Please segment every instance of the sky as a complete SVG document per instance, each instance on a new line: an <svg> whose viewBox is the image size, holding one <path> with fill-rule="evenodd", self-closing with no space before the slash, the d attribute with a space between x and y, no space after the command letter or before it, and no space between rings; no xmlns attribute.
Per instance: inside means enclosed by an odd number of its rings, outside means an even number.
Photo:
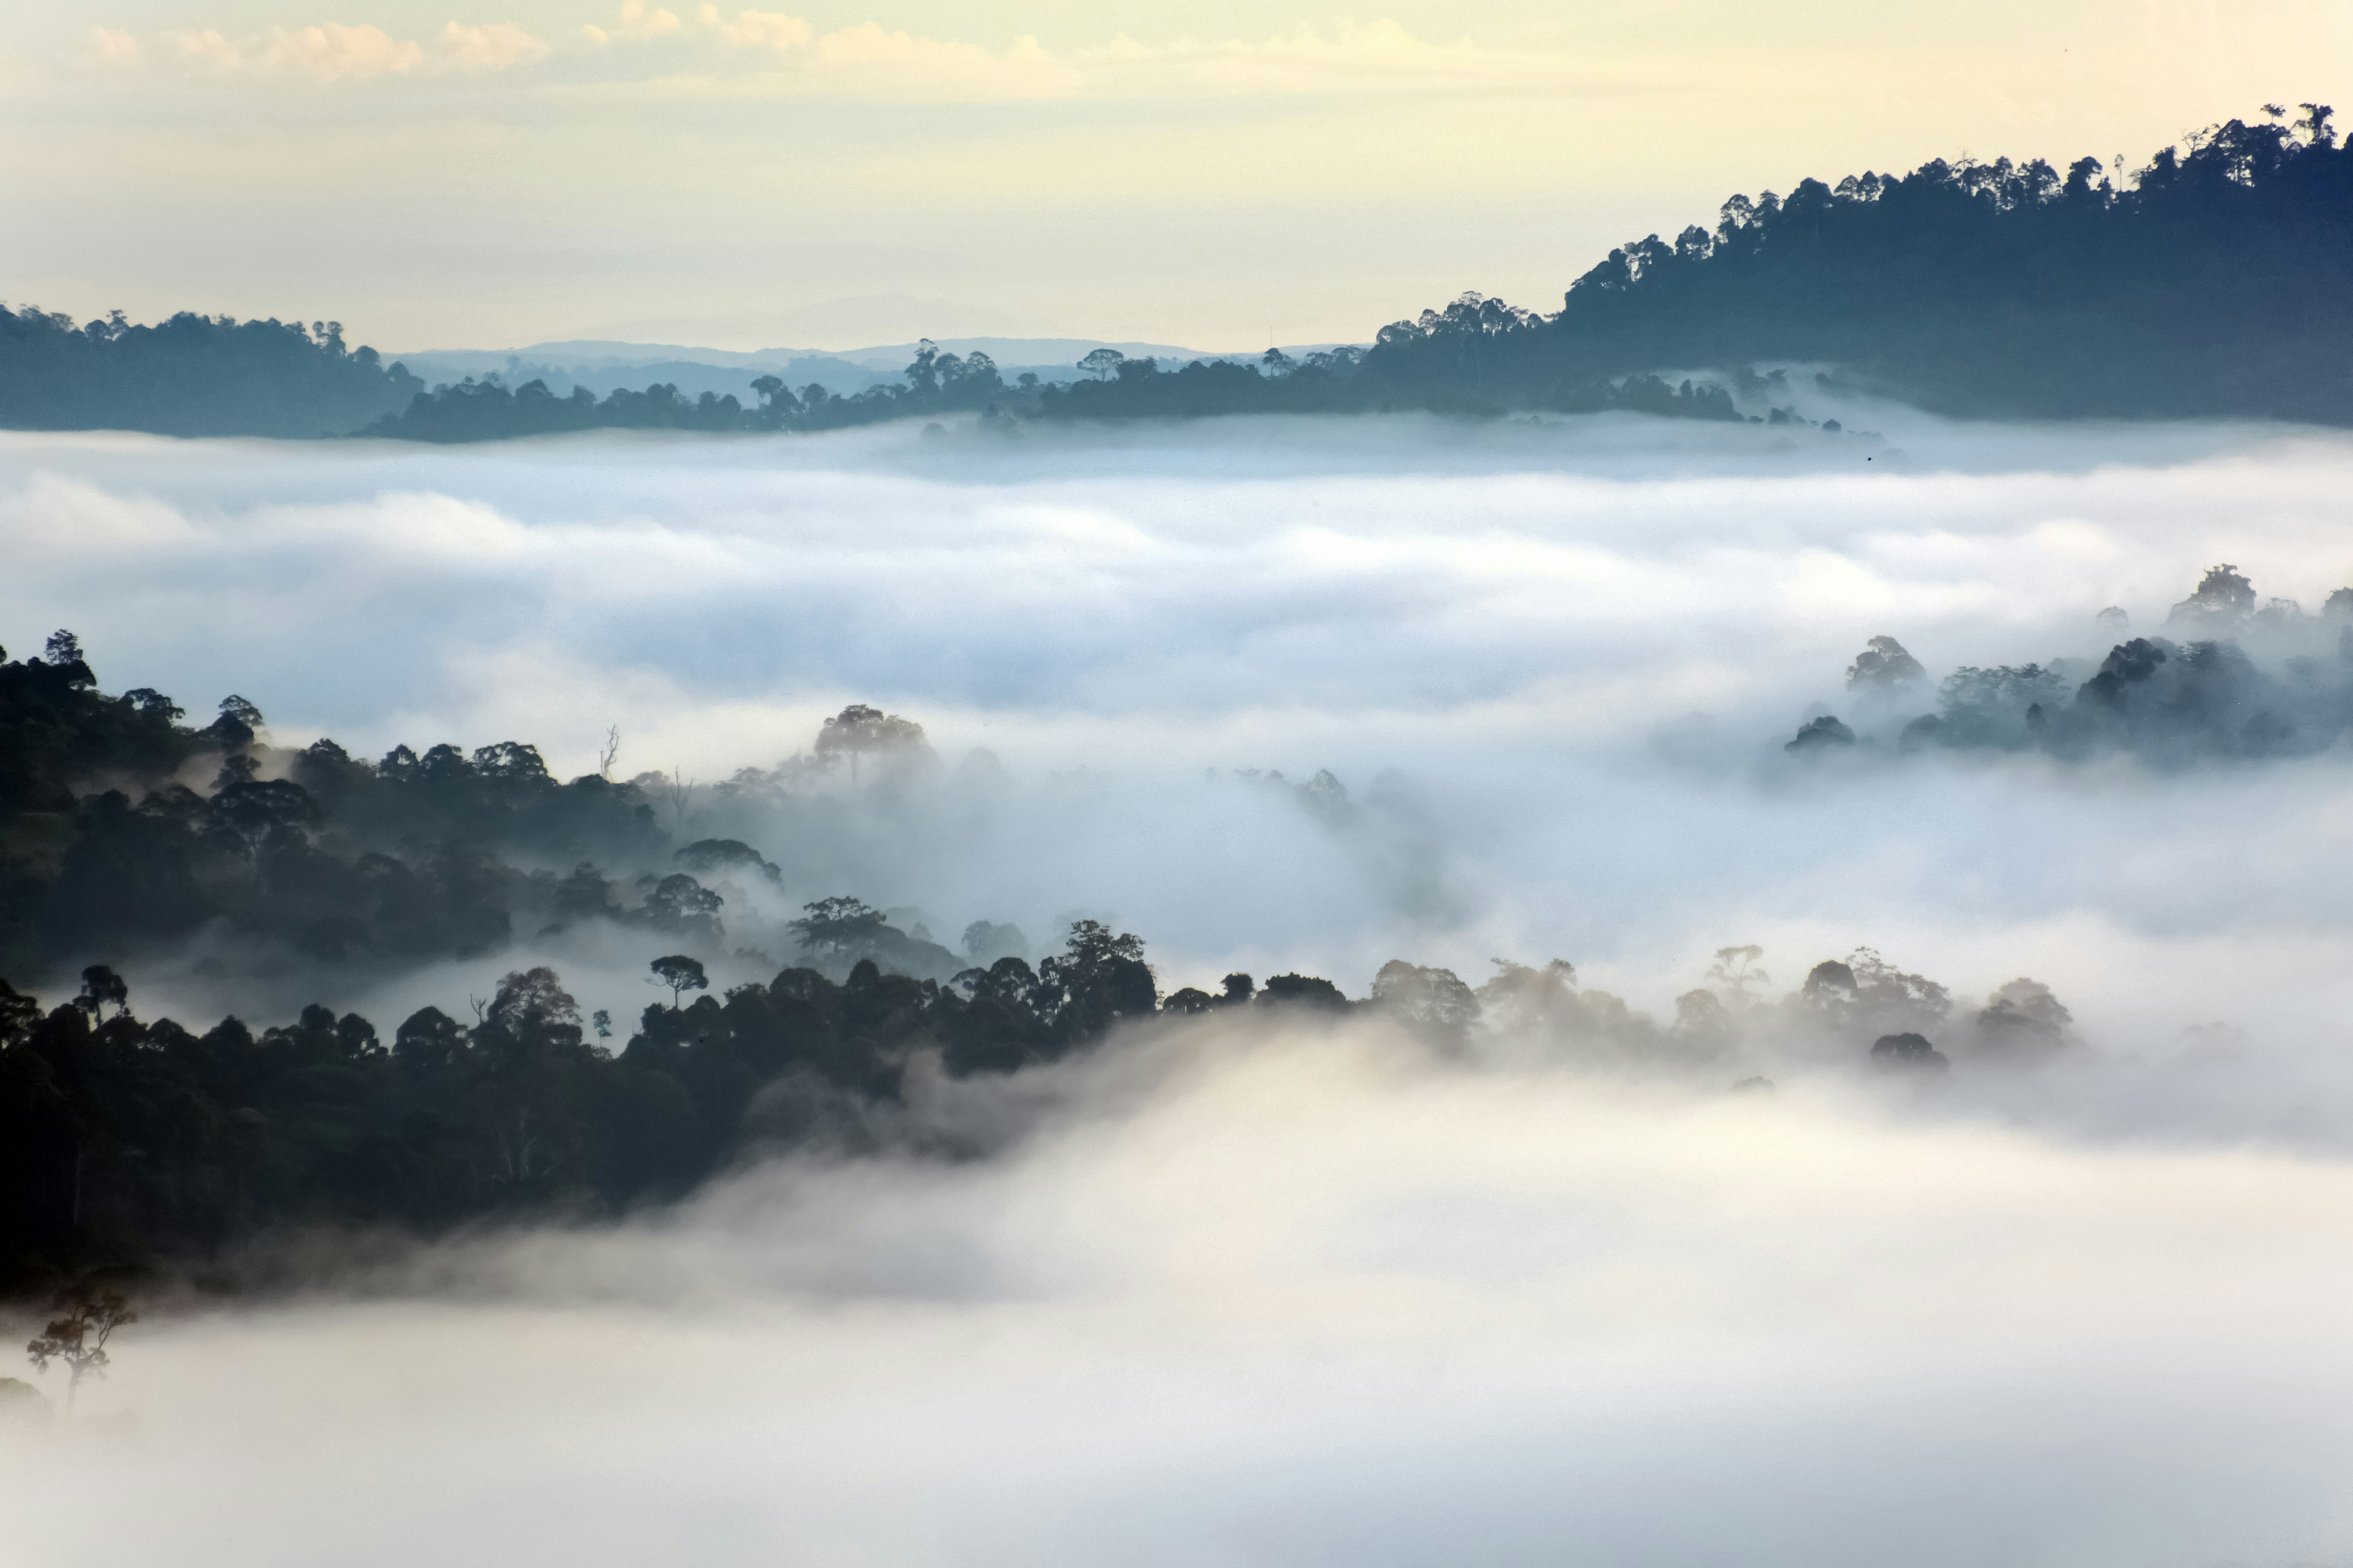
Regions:
<svg viewBox="0 0 2353 1568"><path fill-rule="evenodd" d="M142 320L180 309L344 322L352 337L394 352L607 336L730 347L847 348L924 335L1064 334L1227 349L1369 338L1378 326L1471 288L1543 309L1614 242L1712 219L1725 195L1958 155L2143 160L2158 146L2265 101L2353 100L2353 8L2340 0L1979 5L1650 0L1610 5L1415 0L1363 12L1250 3L886 3L775 11L639 0L509 0L481 12L394 0L101 0L70 6L16 2L0 26L0 298L88 316L118 307Z"/></svg>

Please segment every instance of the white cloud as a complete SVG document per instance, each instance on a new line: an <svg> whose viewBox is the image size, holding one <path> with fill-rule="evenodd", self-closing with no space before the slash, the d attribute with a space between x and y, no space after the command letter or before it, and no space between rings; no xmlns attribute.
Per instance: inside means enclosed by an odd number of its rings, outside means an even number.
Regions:
<svg viewBox="0 0 2353 1568"><path fill-rule="evenodd" d="M619 38L697 40L754 55L749 77L725 72L666 79L672 89L727 91L749 89L821 96L946 100L1171 97L1314 96L1367 92L1489 90L1572 82L1594 74L1588 67L1560 54L1430 42L1388 21L1298 30L1257 40L1182 40L1149 45L1123 34L1100 46L1056 52L1024 36L999 48L864 22L827 31L792 14L701 5L691 22L631 0L616 24L582 29L597 45Z"/></svg>
<svg viewBox="0 0 2353 1568"><path fill-rule="evenodd" d="M723 20L716 5L705 4L699 16L703 26L712 29L728 44L746 47L798 48L808 45L815 37L815 29L807 20L783 13L741 10L733 21Z"/></svg>
<svg viewBox="0 0 2353 1568"><path fill-rule="evenodd" d="M416 42L397 39L375 26L330 24L289 29L272 28L257 49L247 50L244 58L248 68L308 76L328 81L409 72L424 63L425 50Z"/></svg>
<svg viewBox="0 0 2353 1568"><path fill-rule="evenodd" d="M216 29L167 32L161 37L176 47L183 62L219 72L304 79L327 84L443 70L474 73L494 72L533 61L548 54L548 47L523 28L509 24L463 25L451 20L431 45L396 37L374 25L323 24L295 27L274 26L241 38L232 38ZM130 58L139 45L127 35L117 35L116 49L128 51L102 58Z"/></svg>
<svg viewBox="0 0 2353 1568"><path fill-rule="evenodd" d="M207 29L195 32L174 32L164 35L166 39L174 44L193 61L225 70L236 70L243 68L246 62L244 51L217 30Z"/></svg>
<svg viewBox="0 0 2353 1568"><path fill-rule="evenodd" d="M625 0L618 20L607 35L605 28L593 29L600 36L634 39L652 38L680 33L685 26L677 15L665 8L646 6L643 0Z"/></svg>
<svg viewBox="0 0 2353 1568"><path fill-rule="evenodd" d="M120 67L134 64L140 57L140 44L135 35L120 28L100 26L90 29L89 43L91 55L102 65Z"/></svg>
<svg viewBox="0 0 2353 1568"><path fill-rule="evenodd" d="M549 53L549 46L519 26L502 23L467 26L453 20L447 24L438 41L439 54L453 68L469 72L498 71L539 59Z"/></svg>

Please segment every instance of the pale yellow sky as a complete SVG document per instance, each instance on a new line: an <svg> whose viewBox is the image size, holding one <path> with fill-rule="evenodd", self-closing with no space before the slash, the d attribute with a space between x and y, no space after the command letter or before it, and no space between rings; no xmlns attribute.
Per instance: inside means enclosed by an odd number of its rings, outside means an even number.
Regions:
<svg viewBox="0 0 2353 1568"><path fill-rule="evenodd" d="M1369 336L1381 323L1472 287L1543 309L1610 243L1711 217L1725 195L1955 154L2143 157L2158 145L2267 100L2353 101L2353 0L1936 5L1659 0L1606 6L1412 0L1353 14L1224 1L1011 4L902 0L770 10L616 0L513 0L464 12L407 0L100 0L74 5L17 3L0 26L0 298L87 314L117 305L142 318L177 308L343 320L356 336L395 350L621 334L747 347L1013 330L1225 347ZM833 311L825 329L808 308L879 294L934 302Z"/></svg>

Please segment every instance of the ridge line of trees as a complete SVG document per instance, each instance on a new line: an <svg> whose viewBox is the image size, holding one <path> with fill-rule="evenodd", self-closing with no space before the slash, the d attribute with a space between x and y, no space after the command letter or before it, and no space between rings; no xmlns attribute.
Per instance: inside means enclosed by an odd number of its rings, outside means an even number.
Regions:
<svg viewBox="0 0 2353 1568"><path fill-rule="evenodd" d="M2337 745L2353 727L2353 587L2334 589L2316 616L2287 597L2260 600L2253 584L2231 563L2209 567L2188 597L2173 605L2160 632L2134 636L2125 609L2111 605L2098 616L2099 629L2118 638L2098 660L2063 658L2021 666L1958 667L1929 691L1926 668L1893 637L1874 637L1847 671L1847 691L1883 723L1895 751L2034 752L2069 762L2119 752L2167 769L2213 761L2253 762L2314 756ZM1866 749L1877 741L1831 713L1809 718L1784 750L1800 756L1827 756Z"/></svg>
<svg viewBox="0 0 2353 1568"><path fill-rule="evenodd" d="M453 443L600 428L814 432L899 418L978 414L991 422L1411 410L1483 416L1520 409L1738 419L1728 382L1761 364L1813 366L1829 388L1886 395L1953 415L2020 418L2251 416L2353 424L2353 370L2339 348L2353 332L2353 148L2338 144L2330 105L2307 103L2207 128L2130 171L2089 156L2066 163L1933 160L1907 174L1862 174L1726 199L1713 224L1627 242L1576 279L1550 315L1472 292L1381 329L1369 349L1167 366L1098 349L1063 384L1005 383L987 356L943 353L924 342L899 384L846 395L765 375L750 384L754 401L709 394L689 400L671 384L558 397L538 380L510 387L497 374L429 389L370 350L345 351L336 323L244 322L185 313L153 327L0 309L0 426L43 429L117 427L184 435L369 435Z"/></svg>
<svg viewBox="0 0 2353 1568"><path fill-rule="evenodd" d="M1945 1034L1950 994L1865 952L1816 970L1798 999L1761 1012L1762 970L1723 962L1662 1025L1577 982L1572 966L1503 964L1483 985L1399 960L1384 966L1361 1001L1314 974L1226 975L1216 990L1161 984L1139 935L1081 918L1039 958L1013 926L974 921L956 953L854 896L809 898L770 941L785 955L765 977L717 988L705 961L764 960L722 927L733 899L777 896L784 874L748 843L711 837L673 847L647 784L591 773L560 784L529 744L395 750L367 764L325 739L298 751L269 745L259 708L233 695L200 727L162 692L104 693L77 637L59 631L37 657L0 665L0 1298L40 1294L112 1270L164 1268L199 1278L256 1238L308 1226L373 1226L424 1235L503 1218L613 1214L674 1198L738 1164L782 1151L985 1152L916 1119L913 1090L926 1079L1010 1075L1096 1048L1151 1019L1336 1017L1369 1007L1450 1058L1466 1055L1484 1030L1549 1042L1566 1061L1713 1070L1759 1029L1834 1041L1855 1060L1881 1036ZM316 1003L259 1028L234 1012L206 1029L140 1015L132 975L183 968L191 950L296 963L327 993L361 991L432 962L494 963L522 936L593 923L647 955L646 981L661 988L631 1027L583 1007L553 968L526 962L467 1008L418 1007L393 1026ZM871 800L925 753L920 724L860 703L826 721L804 770L864 758L856 799ZM2022 991L2018 1023L1993 1000L1960 1034L1997 1058L2017 1041L2058 1044L2064 1016ZM1295 793L1325 817L1345 811L1339 781L1322 773ZM630 881L581 857L593 851L651 868ZM719 787L769 790L777 775L757 774ZM572 868L520 869L508 854ZM58 996L69 954L79 986Z"/></svg>

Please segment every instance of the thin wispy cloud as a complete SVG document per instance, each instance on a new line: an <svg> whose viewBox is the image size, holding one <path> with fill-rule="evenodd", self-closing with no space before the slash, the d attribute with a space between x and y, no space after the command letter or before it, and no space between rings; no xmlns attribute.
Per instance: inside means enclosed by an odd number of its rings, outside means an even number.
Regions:
<svg viewBox="0 0 2353 1568"><path fill-rule="evenodd" d="M1420 37L1393 21L1299 27L1258 38L1178 38L1149 41L1121 33L1099 44L1054 50L1026 35L999 47L913 32L874 20L829 29L789 13L703 5L686 15L630 1L610 23L586 25L581 36L596 48L651 42L696 52L662 74L672 89L956 101L965 100L1286 96L1512 89L1591 80L1600 74L1591 63L1554 52L1508 49Z"/></svg>
<svg viewBox="0 0 2353 1568"><path fill-rule="evenodd" d="M453 20L425 40L398 37L375 25L331 23L269 28L234 36L216 28L164 31L145 39L123 28L93 27L88 39L90 56L101 66L126 70L149 66L246 79L272 78L327 84L445 73L473 75L495 73L540 60L550 53L548 45L524 28L507 23L468 25Z"/></svg>

